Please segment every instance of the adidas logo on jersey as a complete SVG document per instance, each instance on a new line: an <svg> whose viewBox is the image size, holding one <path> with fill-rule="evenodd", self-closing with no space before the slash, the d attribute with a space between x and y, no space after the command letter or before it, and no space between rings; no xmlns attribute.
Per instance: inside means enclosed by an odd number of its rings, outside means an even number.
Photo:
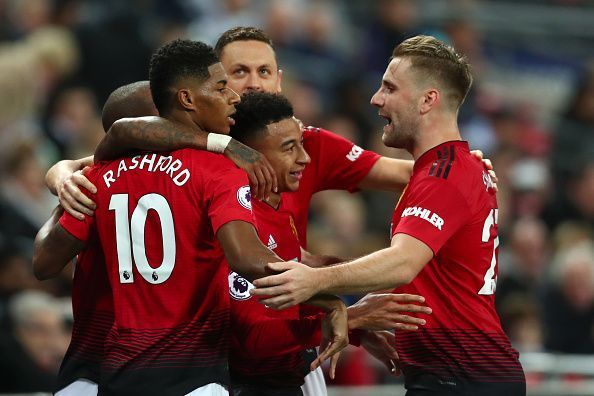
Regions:
<svg viewBox="0 0 594 396"><path fill-rule="evenodd" d="M272 235L269 235L268 244L267 242L267 247L271 250L272 250L278 247L278 245L274 239Z"/></svg>

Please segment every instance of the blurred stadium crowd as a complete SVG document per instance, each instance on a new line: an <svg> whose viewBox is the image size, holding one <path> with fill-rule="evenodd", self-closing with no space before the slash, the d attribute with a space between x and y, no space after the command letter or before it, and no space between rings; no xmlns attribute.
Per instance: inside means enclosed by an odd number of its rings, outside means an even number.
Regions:
<svg viewBox="0 0 594 396"><path fill-rule="evenodd" d="M469 58L474 68L475 85L460 114L462 135L492 160L499 178L500 232L501 240L497 304L504 328L520 352L540 351L594 355L594 57L594 3L585 0L499 1L379 0L375 1L155 0L0 0L0 324L0 392L48 390L69 342L71 267L58 279L42 282L35 280L30 265L34 235L57 203L44 186L45 171L58 160L90 155L103 134L100 118L102 103L116 86L148 78L148 60L153 49L178 36L214 43L220 33L234 26L262 26L274 40L283 77L283 89L304 124L323 127L384 155L406 157L403 152L382 147L380 119L368 102L379 82L394 45L409 36L425 32L449 42ZM312 206L309 247L311 251L351 258L387 245L389 220L397 196L383 193L350 194L329 192L318 195ZM381 366L357 349L349 349L342 357L335 384L352 385L394 382Z"/></svg>

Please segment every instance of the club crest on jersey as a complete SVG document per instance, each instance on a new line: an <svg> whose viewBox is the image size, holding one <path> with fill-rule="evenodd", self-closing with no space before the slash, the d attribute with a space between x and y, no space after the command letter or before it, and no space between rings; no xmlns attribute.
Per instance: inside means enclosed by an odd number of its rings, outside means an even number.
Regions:
<svg viewBox="0 0 594 396"><path fill-rule="evenodd" d="M246 300L251 298L250 291L255 287L248 280L242 277L238 274L234 272L230 272L228 277L229 289L229 293L232 298L236 300Z"/></svg>
<svg viewBox="0 0 594 396"><path fill-rule="evenodd" d="M253 209L252 208L251 203L251 196L250 187L247 185L240 187L237 192L237 199L240 204L245 208L249 210Z"/></svg>
<svg viewBox="0 0 594 396"><path fill-rule="evenodd" d="M482 179L484 184L486 188L486 190L494 188L494 184L495 185L490 175L485 171L483 171L482 174Z"/></svg>

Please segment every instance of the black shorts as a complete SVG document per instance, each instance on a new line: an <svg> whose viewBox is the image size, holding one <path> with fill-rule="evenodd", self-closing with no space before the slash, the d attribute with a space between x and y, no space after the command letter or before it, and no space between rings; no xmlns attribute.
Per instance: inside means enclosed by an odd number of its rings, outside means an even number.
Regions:
<svg viewBox="0 0 594 396"><path fill-rule="evenodd" d="M526 396L526 386L525 382L476 382L465 380L456 380L446 381L440 380L431 375L424 375L415 377L414 381L406 381L405 387L407 388L406 396L482 396Z"/></svg>

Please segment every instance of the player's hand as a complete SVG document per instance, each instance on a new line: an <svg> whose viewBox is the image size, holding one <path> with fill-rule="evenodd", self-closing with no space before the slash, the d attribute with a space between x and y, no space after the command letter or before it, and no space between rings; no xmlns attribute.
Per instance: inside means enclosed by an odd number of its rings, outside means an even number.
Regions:
<svg viewBox="0 0 594 396"><path fill-rule="evenodd" d="M278 192L278 184L275 172L269 162L262 154L255 150L232 138L224 151L224 155L236 164L236 165L247 172L250 183L251 191L253 196L261 200L265 198L272 192Z"/></svg>
<svg viewBox="0 0 594 396"><path fill-rule="evenodd" d="M480 150L472 150L471 153L474 156L478 159L482 161L485 169L486 169L490 176L493 182L493 187L495 191L498 191L498 185L497 187L498 179L498 178L493 168L493 167L492 163L490 159L485 159L483 156L483 152Z"/></svg>
<svg viewBox="0 0 594 396"><path fill-rule="evenodd" d="M393 329L413 331L418 330L418 326L425 325L425 320L421 318L417 318L406 314L407 313L431 314L431 308L421 305L425 301L424 297L410 294L391 294L369 294L365 296L355 304L348 308L349 316L349 327L370 330L389 330Z"/></svg>
<svg viewBox="0 0 594 396"><path fill-rule="evenodd" d="M339 358L340 353L348 344L348 323L346 307L341 302L341 306L331 311L327 312L322 322L322 338L320 348L320 352L318 356L311 364L310 369L313 371L325 361L330 358L330 378L334 379L336 366Z"/></svg>
<svg viewBox="0 0 594 396"><path fill-rule="evenodd" d="M388 331L366 331L361 338L361 346L388 368L389 372L395 375L400 375L401 371L399 361L399 357L395 348L395 338L394 334Z"/></svg>
<svg viewBox="0 0 594 396"><path fill-rule="evenodd" d="M291 262L268 263L267 269L273 273L281 273L279 274L258 279L254 281L255 289L250 290L250 294L266 298L259 301L267 306L278 310L287 308L306 301L319 291L315 286L318 283L314 281L316 269L311 268L301 263Z"/></svg>
<svg viewBox="0 0 594 396"><path fill-rule="evenodd" d="M88 166L83 169L76 171L68 176L59 181L56 189L60 204L66 211L79 220L84 220L84 215L93 216L97 204L81 191L81 187L86 189L93 194L97 192L95 185L90 182L85 175L89 168Z"/></svg>

